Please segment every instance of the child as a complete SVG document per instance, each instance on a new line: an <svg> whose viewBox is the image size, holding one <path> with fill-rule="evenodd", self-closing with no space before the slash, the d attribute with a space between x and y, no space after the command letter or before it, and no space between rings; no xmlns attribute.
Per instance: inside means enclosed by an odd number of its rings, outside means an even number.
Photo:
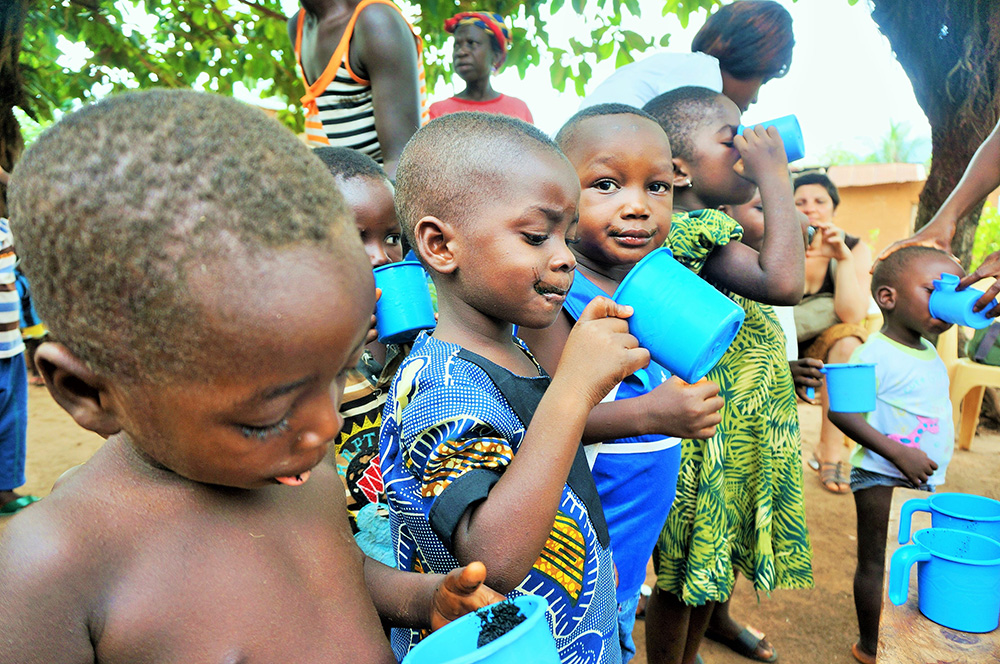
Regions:
<svg viewBox="0 0 1000 664"><path fill-rule="evenodd" d="M388 565L395 566L379 457L378 442L382 411L391 380L409 348L393 344L387 346L378 341L372 328L360 360L346 376L343 401L340 410L344 423L336 441L325 459L335 466L344 484L349 519L359 546L365 554ZM400 261L402 257L401 232L394 208L392 185L381 167L367 155L347 148L322 147L313 150L335 178L340 192L351 210L367 256L372 268Z"/></svg>
<svg viewBox="0 0 1000 664"><path fill-rule="evenodd" d="M868 414L830 412L830 419L858 444L852 453L850 482L857 510L858 563L854 581L854 595L860 633L860 640L851 647L854 657L865 664L875 664L888 520L893 488L901 485L932 492L943 483L953 448L954 435L947 369L927 337L937 336L951 326L929 314L928 303L934 280L944 272L964 277L963 269L943 251L933 248L914 246L898 249L876 265L872 280L872 293L884 317L883 327L853 353L851 363L876 363L876 409Z"/></svg>
<svg viewBox="0 0 1000 664"><path fill-rule="evenodd" d="M349 531L336 473L320 464L342 421L338 411L344 376L358 361L374 304L373 278L332 177L296 138L264 115L234 100L187 91L158 91L112 97L67 116L37 140L22 158L10 187L13 225L41 312L59 342L40 346L38 363L54 398L80 425L108 439L90 461L62 479L52 494L10 521L0 542L0 621L4 662L228 661L394 662L377 615L408 625L431 629L498 596L479 584L486 573L479 564L447 578L402 574L361 555Z"/></svg>
<svg viewBox="0 0 1000 664"><path fill-rule="evenodd" d="M34 361L34 353L47 335L47 329L39 317L35 309L28 280L16 266L14 269L16 289L20 300L20 330L25 349L25 363L30 376L28 380L29 384L39 386L44 385L43 381L37 370Z"/></svg>
<svg viewBox="0 0 1000 664"><path fill-rule="evenodd" d="M645 107L665 129L672 147L675 177L674 214L669 240L676 257L728 294L745 309L746 318L737 337L708 378L719 383L725 403L719 427L708 441L685 440L676 497L659 541L657 586L647 610L648 656L651 662L693 662L714 604L730 597L737 569L750 579L758 591L811 585L810 550L804 515L798 418L782 329L766 304L792 305L802 296L804 251L782 144L777 132L758 128L736 135L741 112L726 96L703 88L686 87L661 95ZM748 202L757 186L760 192L766 223L760 253L738 241L742 232L737 222L714 208ZM754 639L746 649L742 629L731 621L720 626L720 638L735 648L773 659L774 651L764 638Z"/></svg>
<svg viewBox="0 0 1000 664"><path fill-rule="evenodd" d="M545 328L557 318L573 279L575 260L565 241L574 237L580 190L573 169L549 138L530 125L502 115L461 112L440 117L421 129L404 150L398 171L396 203L405 232L437 286L440 320L432 336L421 335L395 377L383 417L380 447L398 566L402 570L446 572L471 559L483 559L489 570L488 584L509 596L532 594L545 597L551 607L547 615L563 662L592 664L620 661L615 615L614 574L604 516L580 441L589 412L621 380L647 364L649 355L626 330L631 309L599 297L581 314L551 380L513 334L513 327ZM417 631L393 630L393 648L400 659L421 637Z"/></svg>
<svg viewBox="0 0 1000 664"><path fill-rule="evenodd" d="M673 170L668 139L653 117L640 110L620 104L600 104L574 115L560 131L555 140L574 166L582 189L577 239L572 248L577 261L576 273L562 313L554 324L542 330L522 330L521 335L544 368L554 370L572 326L592 298L612 295L629 270L645 256L663 244L669 231L673 196ZM690 387L651 360L650 366L625 379L589 416L584 434L588 456L607 519L618 578L617 594L620 644L624 663L636 653L632 633L640 592L650 555L673 500L680 458L680 440L674 436L705 438L713 434L722 400L717 396L718 386L707 381Z"/></svg>

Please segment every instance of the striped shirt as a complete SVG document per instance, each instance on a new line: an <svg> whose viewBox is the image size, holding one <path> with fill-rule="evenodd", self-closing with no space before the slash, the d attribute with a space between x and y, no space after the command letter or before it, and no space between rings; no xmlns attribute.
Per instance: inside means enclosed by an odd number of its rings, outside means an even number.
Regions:
<svg viewBox="0 0 1000 664"><path fill-rule="evenodd" d="M355 24L362 10L372 4L385 4L399 11L398 7L389 0L363 0L356 8L334 53L325 70L317 80L309 85L301 59L301 47L305 10L299 10L295 47L295 53L300 75L306 87L306 92L301 101L306 114L305 129L307 143L312 147L335 145L355 149L382 163L382 153L375 126L372 89L370 82L357 76L351 69L349 59L349 46ZM418 35L414 34L416 45L421 104L421 125L428 123L425 76L421 55L422 43Z"/></svg>
<svg viewBox="0 0 1000 664"><path fill-rule="evenodd" d="M16 288L14 271L16 260L12 236L8 219L0 217L0 358L10 358L24 352L25 348L20 331L20 298Z"/></svg>

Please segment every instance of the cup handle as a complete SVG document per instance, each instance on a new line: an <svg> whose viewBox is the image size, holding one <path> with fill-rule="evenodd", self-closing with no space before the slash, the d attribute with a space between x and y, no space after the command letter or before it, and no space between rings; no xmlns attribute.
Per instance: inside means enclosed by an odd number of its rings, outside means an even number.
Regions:
<svg viewBox="0 0 1000 664"><path fill-rule="evenodd" d="M813 387L807 387L806 392L806 394L807 398L811 399L815 399L815 388Z"/></svg>
<svg viewBox="0 0 1000 664"><path fill-rule="evenodd" d="M908 595L910 570L913 564L919 561L928 562L931 558L931 554L914 544L901 547L894 552L890 564L889 587L889 599L893 604L898 606L906 603Z"/></svg>
<svg viewBox="0 0 1000 664"><path fill-rule="evenodd" d="M930 512L930 507L928 499L917 498L913 498L904 503L901 508L900 515L898 535L898 543L902 545L909 542L911 534L911 518L913 513L917 511Z"/></svg>

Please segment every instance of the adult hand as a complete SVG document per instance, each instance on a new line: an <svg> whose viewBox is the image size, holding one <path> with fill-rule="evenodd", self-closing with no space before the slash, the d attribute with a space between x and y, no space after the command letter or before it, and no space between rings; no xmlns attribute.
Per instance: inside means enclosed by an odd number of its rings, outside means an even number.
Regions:
<svg viewBox="0 0 1000 664"><path fill-rule="evenodd" d="M873 263L872 272L876 263L883 260L893 253L905 247L914 246L921 246L939 249L951 254L951 247L952 233L947 230L945 226L939 225L935 228L933 224L929 224L911 237L896 241L883 249Z"/></svg>
<svg viewBox="0 0 1000 664"><path fill-rule="evenodd" d="M816 236L806 251L806 257L820 257L844 261L851 258L851 250L847 246L845 240L845 232L834 224L826 222L820 222L813 225L816 229Z"/></svg>
<svg viewBox="0 0 1000 664"><path fill-rule="evenodd" d="M988 255L977 269L960 280L956 290L963 289L987 277L993 277L997 279L986 291L973 307L973 311L978 312L986 308L1000 292L1000 251ZM986 311L985 315L989 317L997 317L1000 313L1000 303Z"/></svg>

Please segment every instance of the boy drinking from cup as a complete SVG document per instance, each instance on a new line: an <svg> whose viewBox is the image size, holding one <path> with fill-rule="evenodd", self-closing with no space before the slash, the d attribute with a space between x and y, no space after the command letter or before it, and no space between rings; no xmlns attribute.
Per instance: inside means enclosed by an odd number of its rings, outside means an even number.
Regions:
<svg viewBox="0 0 1000 664"><path fill-rule="evenodd" d="M928 304L934 281L944 272L964 277L964 270L945 252L931 247L909 246L898 250L876 264L872 279L872 293L883 315L884 325L853 353L851 363L875 363L877 401L875 411L868 413L829 412L831 421L858 444L851 456L851 486L857 509L858 565L853 583L860 638L851 648L856 659L867 664L875 662L882 593L886 536L893 488L901 485L931 491L944 482L946 468L953 452L954 428L947 369L928 338L942 333L952 325L931 316Z"/></svg>
<svg viewBox="0 0 1000 664"><path fill-rule="evenodd" d="M25 663L173 661L251 662L395 662L378 619L430 629L499 597L480 584L486 572L477 564L446 577L402 574L363 555L350 535L339 480L321 461L343 422L339 410L344 378L360 356L374 303L373 277L333 179L293 135L259 112L232 99L186 91L157 91L113 97L71 114L45 133L25 154L11 182L11 221L41 312L59 342L42 344L36 356L50 393L78 424L107 438L102 448L35 506L12 519L0 543L2 661Z"/></svg>
<svg viewBox="0 0 1000 664"><path fill-rule="evenodd" d="M649 355L626 330L630 309L598 297L581 313L551 379L513 333L513 328L546 328L558 317L571 284L576 262L566 243L575 238L580 188L572 166L548 137L526 123L499 115L464 112L442 116L421 129L405 148L397 173L396 202L405 233L436 284L440 318L433 335L421 334L395 377L384 415L380 447L398 567L414 571L447 571L474 559L487 562L490 586L510 596L535 594L549 601L548 617L562 661L583 664L619 662L614 573L604 515L580 440L590 412L619 381L649 363ZM393 647L400 658L420 639L419 631L393 630Z"/></svg>

